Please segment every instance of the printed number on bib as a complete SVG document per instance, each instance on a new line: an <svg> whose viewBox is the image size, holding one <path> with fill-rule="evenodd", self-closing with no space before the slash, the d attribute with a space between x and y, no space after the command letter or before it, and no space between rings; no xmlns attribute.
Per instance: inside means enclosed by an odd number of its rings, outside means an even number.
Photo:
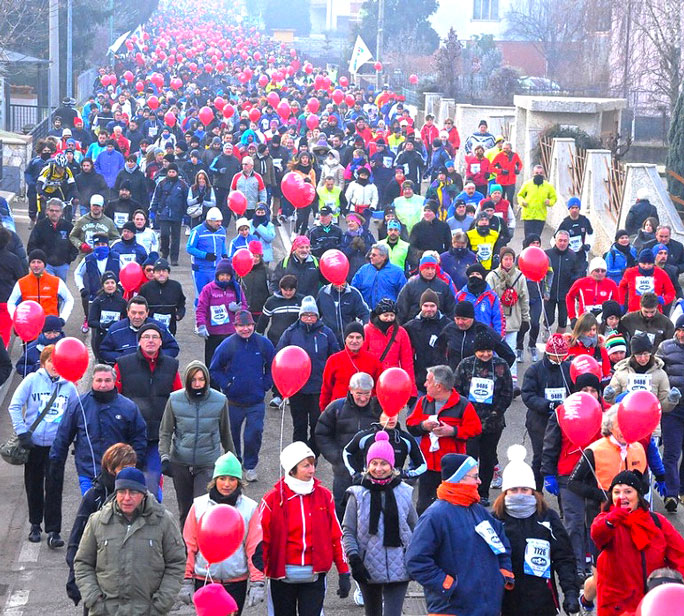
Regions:
<svg viewBox="0 0 684 616"><path fill-rule="evenodd" d="M654 276L636 276L635 281L635 288L636 294L640 296L648 292L654 292Z"/></svg>
<svg viewBox="0 0 684 616"><path fill-rule="evenodd" d="M473 163L472 165L471 163L471 170L473 175L477 174L480 172L481 168L481 164L477 163Z"/></svg>
<svg viewBox="0 0 684 616"><path fill-rule="evenodd" d="M651 375L647 374L630 374L628 376L627 391L631 392L644 390L649 391L651 390Z"/></svg>
<svg viewBox="0 0 684 616"><path fill-rule="evenodd" d="M569 241L569 245L570 249L574 252L579 252L583 245L582 238L581 236L572 236Z"/></svg>
<svg viewBox="0 0 684 616"><path fill-rule="evenodd" d="M492 255L492 244L488 243L484 243L479 245L477 251L477 255L480 261L487 261L491 259Z"/></svg>
<svg viewBox="0 0 684 616"><path fill-rule="evenodd" d="M100 322L103 324L108 324L120 320L120 313L117 311L101 310Z"/></svg>
<svg viewBox="0 0 684 616"><path fill-rule="evenodd" d="M121 269L130 263L137 261L136 260L136 256L133 254L120 254L119 257L120 263Z"/></svg>
<svg viewBox="0 0 684 616"><path fill-rule="evenodd" d="M545 388L545 392L544 395L545 399L551 402L563 402L566 396L566 392L565 388L562 387L558 388Z"/></svg>
<svg viewBox="0 0 684 616"><path fill-rule="evenodd" d="M472 402L476 402L488 404L492 403L493 399L494 383L493 379L473 377L471 381L469 393L469 400Z"/></svg>
<svg viewBox="0 0 684 616"><path fill-rule="evenodd" d="M524 574L542 578L550 579L551 566L550 553L550 545L549 541L533 538L527 538L524 559Z"/></svg>
<svg viewBox="0 0 684 616"><path fill-rule="evenodd" d="M226 306L222 304L223 305L212 306L210 307L211 311L211 325L216 326L224 325L229 322L229 315Z"/></svg>
<svg viewBox="0 0 684 616"><path fill-rule="evenodd" d="M475 530L485 541L493 552L495 554L500 554L505 552L505 549L501 540L487 519L475 526Z"/></svg>
<svg viewBox="0 0 684 616"><path fill-rule="evenodd" d="M128 214L121 212L114 212L114 222L117 228L122 228L124 224L128 221Z"/></svg>
<svg viewBox="0 0 684 616"><path fill-rule="evenodd" d="M157 321L161 323L166 327L168 328L170 324L171 319L171 315L167 314L165 314L153 313L152 318Z"/></svg>

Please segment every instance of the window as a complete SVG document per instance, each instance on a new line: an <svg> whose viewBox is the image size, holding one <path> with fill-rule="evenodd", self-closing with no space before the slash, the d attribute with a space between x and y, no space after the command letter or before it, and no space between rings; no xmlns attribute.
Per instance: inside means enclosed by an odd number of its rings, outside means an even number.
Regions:
<svg viewBox="0 0 684 616"><path fill-rule="evenodd" d="M473 20L499 20L499 0L473 0Z"/></svg>

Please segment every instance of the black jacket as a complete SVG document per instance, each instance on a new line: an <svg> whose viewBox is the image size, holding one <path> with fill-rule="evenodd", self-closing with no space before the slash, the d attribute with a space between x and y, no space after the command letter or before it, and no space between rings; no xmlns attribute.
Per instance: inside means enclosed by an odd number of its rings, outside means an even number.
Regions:
<svg viewBox="0 0 684 616"><path fill-rule="evenodd" d="M6 303L10 296L16 282L28 273L25 265L15 253L11 252L6 248L0 249L0 303Z"/></svg>
<svg viewBox="0 0 684 616"><path fill-rule="evenodd" d="M347 283L342 294L330 284L320 288L317 299L317 303L321 319L335 334L341 346L344 346L343 333L346 326L354 320L359 320L364 324L368 323L370 316L370 310L359 291Z"/></svg>
<svg viewBox="0 0 684 616"><path fill-rule="evenodd" d="M511 366L515 360L515 354L494 329L475 320L469 330L460 330L454 322L449 323L440 334L437 342L438 350L442 359L446 358L447 363L455 372L462 359L474 355L474 344L477 333L481 331L485 332L495 341L494 350L496 354L507 362Z"/></svg>
<svg viewBox="0 0 684 616"><path fill-rule="evenodd" d="M142 208L141 203L131 198L127 199L117 198L108 202L104 210L104 215L116 222L116 218L115 213L125 214L126 218L126 222L132 220L133 213L137 210ZM121 224L116 226L120 229L123 225L122 222Z"/></svg>
<svg viewBox="0 0 684 616"><path fill-rule="evenodd" d="M564 388L566 397L571 393L572 381L570 377L570 362L564 361L560 365L552 364L545 354L542 359L528 367L523 377L522 392L522 401L528 409L546 418L550 415L558 404L554 404L544 396L546 389L557 388Z"/></svg>
<svg viewBox="0 0 684 616"><path fill-rule="evenodd" d="M423 170L426 166L421 154L414 150L410 152L406 151L401 152L397 157L395 161L395 166L403 166L405 177L413 182L419 187Z"/></svg>
<svg viewBox="0 0 684 616"><path fill-rule="evenodd" d="M78 192L78 197L81 203L88 207L92 195L97 194L106 197L109 193L109 188L103 176L94 170L88 173L81 172L75 179L76 188Z"/></svg>
<svg viewBox="0 0 684 616"><path fill-rule="evenodd" d="M625 229L629 235L633 235L638 232L646 218L652 217L659 221L658 211L656 207L650 203L648 199L643 200L638 200L630 207L625 224Z"/></svg>
<svg viewBox="0 0 684 616"><path fill-rule="evenodd" d="M650 339L653 350L658 349L662 342L671 338L674 334L674 325L670 319L660 312L656 312L655 316L651 319L645 319L640 310L625 314L620 320L618 327L618 331L625 336L628 343L633 336L639 333L646 333Z"/></svg>
<svg viewBox="0 0 684 616"><path fill-rule="evenodd" d="M268 280L269 272L268 268L263 261L257 265L254 265L251 271L241 279L242 286L249 309L253 313L261 313L264 305L269 296Z"/></svg>
<svg viewBox="0 0 684 616"><path fill-rule="evenodd" d="M550 294L551 300L565 303L565 296L574 282L579 278L583 276L585 263L583 253L574 253L569 247L564 251L559 251L555 246L545 251L550 261L550 266L553 270L553 278L551 283Z"/></svg>
<svg viewBox="0 0 684 616"><path fill-rule="evenodd" d="M112 324L125 317L127 303L120 291L117 291L110 295L103 292L98 293L94 300L90 304L88 316L88 324L91 329L99 331L103 336ZM111 313L119 313L119 317L114 320L110 320L115 316ZM101 318L104 311L106 318Z"/></svg>
<svg viewBox="0 0 684 616"><path fill-rule="evenodd" d="M409 240L412 249L421 253L426 250L435 250L440 254L447 251L451 248L451 230L448 224L435 218L430 222L422 220L415 224L410 233ZM413 260L417 262L416 256L412 256Z"/></svg>
<svg viewBox="0 0 684 616"><path fill-rule="evenodd" d="M301 261L292 253L279 262L275 270L271 285L272 292L278 291L278 284L283 275L291 274L298 278L297 292L303 296L311 296L316 297L322 280L322 276L318 268L318 260L310 254L304 262Z"/></svg>
<svg viewBox="0 0 684 616"><path fill-rule="evenodd" d="M214 159L210 166L213 173L214 188L229 190L234 175L241 171L241 165L239 160L234 156L227 156L222 153Z"/></svg>
<svg viewBox="0 0 684 616"><path fill-rule="evenodd" d="M437 342L441 331L452 321L440 312L433 318L425 318L420 314L403 325L407 332L411 341L413 352L415 382L418 388L423 390L425 381L427 377L427 368L443 363L444 356L439 353Z"/></svg>
<svg viewBox="0 0 684 616"><path fill-rule="evenodd" d="M71 262L77 256L78 252L70 241L69 236L73 227L72 225L61 217L55 226L46 218L42 218L37 222L30 235L28 240L27 249L29 253L36 248L44 251L47 257L47 264L54 266L60 266Z"/></svg>
<svg viewBox="0 0 684 616"><path fill-rule="evenodd" d="M284 298L278 290L266 300L261 314L256 325L256 332L263 335L268 327L267 338L276 346L283 332L298 319L299 308L303 298L303 294L297 293L290 299Z"/></svg>
<svg viewBox="0 0 684 616"><path fill-rule="evenodd" d="M114 186L114 193L118 195L122 181L128 180L131 185L131 200L138 202L140 207L146 211L149 206L149 192L147 178L137 166L133 172L129 172L124 168L117 175Z"/></svg>
<svg viewBox="0 0 684 616"><path fill-rule="evenodd" d="M684 247L678 240L670 239L667 245L669 253L668 254L667 264L670 265L675 266L677 270L677 274L681 274L684 273Z"/></svg>
<svg viewBox="0 0 684 616"><path fill-rule="evenodd" d="M332 224L326 229L321 225L317 225L311 228L307 233L311 243L311 253L319 259L325 251L331 249L340 249L342 243L343 233L341 229L338 225Z"/></svg>
<svg viewBox="0 0 684 616"><path fill-rule="evenodd" d="M398 312L397 317L400 323L404 324L418 315L421 309L420 303L420 299L423 293L429 288L439 296L439 307L443 314L449 319L453 318L456 305L454 294L448 284L436 276L431 280L428 281L418 273L410 278L401 290L397 298Z"/></svg>
<svg viewBox="0 0 684 616"><path fill-rule="evenodd" d="M185 316L186 308L185 306L186 298L184 294L182 285L176 280L168 279L166 283L161 284L155 280L151 280L142 285L139 291L139 295L145 297L148 302L149 308L149 316L154 319L165 324L171 333L175 336L177 328L177 320L181 319Z"/></svg>
<svg viewBox="0 0 684 616"><path fill-rule="evenodd" d="M381 411L375 399L371 398L368 404L364 407L360 407L355 404L352 396L349 392L346 397L333 400L319 416L315 430L315 441L321 453L331 464L335 473L340 474L349 474L343 462L342 451L345 447L359 431L370 428L373 423L377 422Z"/></svg>

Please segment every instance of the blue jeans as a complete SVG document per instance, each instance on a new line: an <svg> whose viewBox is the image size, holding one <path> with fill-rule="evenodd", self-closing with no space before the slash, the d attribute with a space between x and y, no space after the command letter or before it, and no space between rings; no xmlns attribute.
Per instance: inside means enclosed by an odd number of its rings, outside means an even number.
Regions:
<svg viewBox="0 0 684 616"><path fill-rule="evenodd" d="M665 476L667 491L667 496L678 497L682 492L682 486L684 483L684 459L682 456L684 445L684 419L675 415L673 410L671 413L663 414L662 419L663 458L663 462L665 467ZM680 464L680 457L682 460Z"/></svg>
<svg viewBox="0 0 684 616"><path fill-rule="evenodd" d="M237 457L241 460L246 471L255 469L258 463L258 457L262 441L265 411L264 401L253 405L245 406L239 406L229 401L229 411L231 432ZM244 437L241 441L242 427L244 423Z"/></svg>
<svg viewBox="0 0 684 616"><path fill-rule="evenodd" d="M161 473L161 461L158 449L158 441L148 441L146 450L143 471L145 476L148 491L156 495L159 502L162 502L162 490L160 485Z"/></svg>
<svg viewBox="0 0 684 616"><path fill-rule="evenodd" d="M47 264L45 269L51 274L58 277L65 282L67 281L67 277L69 269L69 264L64 264L60 266L55 266Z"/></svg>

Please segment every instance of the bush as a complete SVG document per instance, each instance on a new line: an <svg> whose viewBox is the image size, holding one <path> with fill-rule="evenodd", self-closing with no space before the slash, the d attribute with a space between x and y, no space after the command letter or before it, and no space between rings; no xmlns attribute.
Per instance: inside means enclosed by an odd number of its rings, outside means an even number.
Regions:
<svg viewBox="0 0 684 616"><path fill-rule="evenodd" d="M544 139L563 138L571 138L575 139L577 149L601 149L604 147L600 138L588 134L587 132L577 128L563 127L558 123L546 129L539 134L539 141ZM539 142L532 152L532 160L537 161L541 160L541 148Z"/></svg>

